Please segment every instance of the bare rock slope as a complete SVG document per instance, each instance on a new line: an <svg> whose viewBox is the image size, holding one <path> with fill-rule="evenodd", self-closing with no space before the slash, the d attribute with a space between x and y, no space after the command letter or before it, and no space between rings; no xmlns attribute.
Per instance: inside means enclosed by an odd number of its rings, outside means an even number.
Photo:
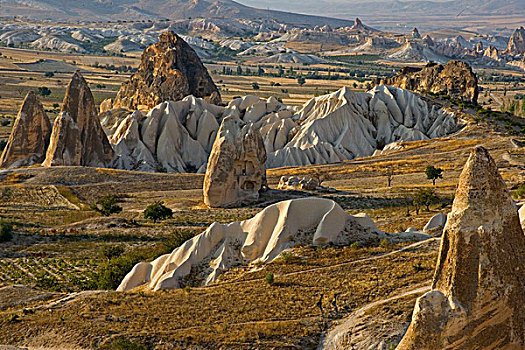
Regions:
<svg viewBox="0 0 525 350"><path fill-rule="evenodd" d="M525 237L518 216L517 209L493 160L486 149L477 146L472 152L461 174L453 206L444 231L433 283L432 290L418 299L413 314L411 325L397 349L402 350L465 349L525 349L525 314L523 310L525 297Z"/></svg>
<svg viewBox="0 0 525 350"><path fill-rule="evenodd" d="M468 64L458 60L452 60L443 65L432 63L427 64L424 68L419 68L407 67L402 69L397 76L385 79L381 82L386 84L417 92L430 92L440 94L445 94L464 101L477 103L478 93L478 89L477 78Z"/></svg>
<svg viewBox="0 0 525 350"><path fill-rule="evenodd" d="M269 206L249 220L227 224L214 223L204 232L196 236L169 254L161 256L151 263L138 263L123 280L117 290L127 291L143 285L149 290L177 289L188 283L195 285L207 285L215 281L221 272L228 269L253 263L263 263L272 261L283 251L299 244L325 245L331 243L337 245L345 245L353 242L368 243L386 238L393 242L426 239L431 236L415 233L404 233L397 235L390 235L378 230L372 220L367 215L350 216L334 201L321 198L305 198L285 201Z"/></svg>
<svg viewBox="0 0 525 350"><path fill-rule="evenodd" d="M149 109L165 101L175 101L180 100L189 95L205 99L209 102L216 104L221 102L220 94L206 69L193 49L182 39L171 30L160 35L158 43L151 45L143 52L140 65L137 72L127 82L123 83L114 103L114 107L123 107L131 110L140 109Z"/></svg>
<svg viewBox="0 0 525 350"><path fill-rule="evenodd" d="M9 167L15 167L28 166L41 163L45 159L46 151L48 146L51 133L51 124L36 94L31 91L27 95L22 105L14 124L9 139L0 159L0 167L4 168Z"/></svg>
<svg viewBox="0 0 525 350"><path fill-rule="evenodd" d="M103 166L110 164L114 156L114 152L100 123L93 96L87 83L78 70L67 87L61 113L55 121L45 161L44 166L64 165Z"/></svg>
<svg viewBox="0 0 525 350"><path fill-rule="evenodd" d="M224 119L219 130L209 157L203 188L205 204L211 207L222 207L247 202L252 202L258 200L260 191L266 186L266 153L262 136L252 123L247 124L237 117L232 116Z"/></svg>
<svg viewBox="0 0 525 350"><path fill-rule="evenodd" d="M459 129L460 123L454 115L420 96L403 89L382 85L364 93L356 93L345 87L334 93L314 98L299 109L284 105L275 98L263 99L253 96L234 99L224 108L191 96L177 102L165 102L155 107L144 117L139 113L132 114L120 121L111 137L117 153L115 167L123 169L153 171L160 169L170 172L195 171L204 172L209 154L222 120L230 115L252 124L262 135L267 155L266 168L332 163L370 155L388 144L398 141L415 141L444 136Z"/></svg>

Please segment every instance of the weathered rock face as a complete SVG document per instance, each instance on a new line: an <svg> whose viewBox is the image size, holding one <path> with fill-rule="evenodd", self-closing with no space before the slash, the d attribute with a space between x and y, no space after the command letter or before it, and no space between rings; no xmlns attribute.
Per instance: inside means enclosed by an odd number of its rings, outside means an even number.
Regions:
<svg viewBox="0 0 525 350"><path fill-rule="evenodd" d="M399 350L468 349L525 349L525 315L523 308L525 301L525 238L518 216L516 207L497 169L495 162L484 148L478 146L471 154L462 172L452 210L445 228L434 278L432 290L418 299L410 327L398 347Z"/></svg>
<svg viewBox="0 0 525 350"><path fill-rule="evenodd" d="M509 41L506 53L515 56L520 56L525 54L525 28L523 27L519 27L521 28L515 30Z"/></svg>
<svg viewBox="0 0 525 350"><path fill-rule="evenodd" d="M56 119L51 138L50 144L44 164L45 166L62 165L103 166L110 164L114 156L114 152L100 123L93 96L87 83L78 70L74 75L67 89L60 116ZM67 155L67 159L60 158ZM78 132L78 136L74 135Z"/></svg>
<svg viewBox="0 0 525 350"><path fill-rule="evenodd" d="M283 190L316 190L320 185L318 180L311 178L304 177L302 178L298 176L282 176L280 180L278 185L278 189Z"/></svg>
<svg viewBox="0 0 525 350"><path fill-rule="evenodd" d="M407 67L402 69L397 76L385 79L382 83L417 92L424 92L426 91L439 94L445 94L458 99L469 102L477 103L478 94L479 92L477 78L469 65L461 61L456 60L452 60L444 65L430 63L423 68L417 68Z"/></svg>
<svg viewBox="0 0 525 350"><path fill-rule="evenodd" d="M443 136L456 131L461 127L454 114L407 90L381 85L365 93L356 93L345 87L334 93L314 98L299 109L285 105L273 97L262 99L256 96L249 96L233 99L226 108L210 104L201 99L189 96L180 101L164 102L151 110L144 119L136 113L126 116L136 120L136 125L129 120L118 110L107 111L102 117L103 124L109 132L117 153L115 167L130 170L153 171L160 169L169 172L194 171L205 172L207 159L223 118L234 116L247 123L253 123L262 135L267 155L266 168L333 163L373 154L377 150L397 142L423 140Z"/></svg>
<svg viewBox="0 0 525 350"><path fill-rule="evenodd" d="M81 144L79 128L75 122L67 112L62 112L56 119L53 126L49 148L47 149L46 158L42 165L47 167L52 166L76 166L81 165L82 157L82 144Z"/></svg>
<svg viewBox="0 0 525 350"><path fill-rule="evenodd" d="M417 39L421 39L421 36L417 28L414 28L412 31L411 36L412 34L412 38Z"/></svg>
<svg viewBox="0 0 525 350"><path fill-rule="evenodd" d="M232 116L224 119L219 130L209 157L204 183L204 203L211 207L221 207L235 205L245 202L256 201L259 197L259 193L266 185L266 153L262 136L252 123L247 124L238 118Z"/></svg>
<svg viewBox="0 0 525 350"><path fill-rule="evenodd" d="M221 102L220 95L208 72L193 49L182 39L171 30L160 35L159 42L146 48L142 56L140 65L137 72L127 82L123 83L114 103L114 107L123 107L131 110L140 109L149 109L165 101L178 101L189 95L204 99L211 103L217 104Z"/></svg>
<svg viewBox="0 0 525 350"><path fill-rule="evenodd" d="M40 163L44 160L51 133L51 124L37 96L34 92L29 92L24 101L14 123L10 137L0 159L0 168L27 166Z"/></svg>

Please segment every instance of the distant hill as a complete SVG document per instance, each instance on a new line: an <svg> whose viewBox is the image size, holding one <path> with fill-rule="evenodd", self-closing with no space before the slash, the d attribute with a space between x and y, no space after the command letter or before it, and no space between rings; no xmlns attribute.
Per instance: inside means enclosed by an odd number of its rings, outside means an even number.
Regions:
<svg viewBox="0 0 525 350"><path fill-rule="evenodd" d="M287 12L259 9L243 5L231 0L0 0L0 16L23 16L38 19L65 20L88 20L92 21L105 20L181 19L191 18L216 18L241 19L267 18L274 19L282 23L287 23L307 27L328 24L333 27L352 25L350 21L325 17L305 15Z"/></svg>
<svg viewBox="0 0 525 350"><path fill-rule="evenodd" d="M323 15L340 17L347 15L354 17L357 15L380 15L384 16L386 13L397 14L402 13L408 15L417 13L430 14L435 14L456 15L463 11L467 14L488 15L505 15L525 13L525 0L519 0L409 0L405 1L393 0L291 0L284 1L280 0L265 0L266 4L272 8L288 11L291 10L298 11L302 13L313 13ZM259 0L238 0L247 5L255 5L261 2Z"/></svg>

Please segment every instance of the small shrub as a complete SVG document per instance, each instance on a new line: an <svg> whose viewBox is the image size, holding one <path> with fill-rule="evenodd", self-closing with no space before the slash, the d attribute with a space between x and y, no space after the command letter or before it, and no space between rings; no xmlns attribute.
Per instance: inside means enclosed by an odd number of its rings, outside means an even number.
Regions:
<svg viewBox="0 0 525 350"><path fill-rule="evenodd" d="M124 247L120 245L107 245L103 247L102 247L100 251L101 255L108 260L110 260L113 258L121 256L124 252Z"/></svg>
<svg viewBox="0 0 525 350"><path fill-rule="evenodd" d="M389 243L388 239L385 238L380 241L379 246L382 248L387 248L389 247Z"/></svg>
<svg viewBox="0 0 525 350"><path fill-rule="evenodd" d="M5 242L10 241L13 237L13 227L12 223L4 221L0 221L0 242Z"/></svg>
<svg viewBox="0 0 525 350"><path fill-rule="evenodd" d="M119 206L115 203L117 203L117 199L113 196L112 195L108 195L103 197L98 200L96 204L92 205L92 209L100 213L105 216L109 216L114 213L119 213L122 211L122 207Z"/></svg>
<svg viewBox="0 0 525 350"><path fill-rule="evenodd" d="M147 219L153 220L154 224L155 223L160 220L164 220L172 217L173 215L173 211L169 208L166 207L163 202L159 201L148 206L144 211L144 218Z"/></svg>
<svg viewBox="0 0 525 350"><path fill-rule="evenodd" d="M54 276L50 274L42 272L42 273L35 275L36 281L36 286L39 288L46 290L55 291L59 291L61 290L61 286L59 280Z"/></svg>
<svg viewBox="0 0 525 350"><path fill-rule="evenodd" d="M296 258L294 254L290 252L286 251L283 251L280 255L281 259L286 263L288 263L292 262Z"/></svg>
<svg viewBox="0 0 525 350"><path fill-rule="evenodd" d="M186 286L183 288L184 292L189 293L191 292L191 288L190 286Z"/></svg>
<svg viewBox="0 0 525 350"><path fill-rule="evenodd" d="M109 344L101 346L99 349L102 350L147 350L146 346L135 343L123 337L119 337Z"/></svg>
<svg viewBox="0 0 525 350"><path fill-rule="evenodd" d="M2 119L1 124L1 125L5 127L10 125L11 121L10 119L4 118L6 119Z"/></svg>
<svg viewBox="0 0 525 350"><path fill-rule="evenodd" d="M3 151L7 145L7 141L5 140L0 140L0 151Z"/></svg>
<svg viewBox="0 0 525 350"><path fill-rule="evenodd" d="M421 262L417 262L419 263L413 265L414 272L416 272L416 273L424 270L425 269L421 266Z"/></svg>
<svg viewBox="0 0 525 350"><path fill-rule="evenodd" d="M20 321L20 318L18 314L12 314L7 317L7 321L10 323L15 323Z"/></svg>
<svg viewBox="0 0 525 350"><path fill-rule="evenodd" d="M38 90L39 94L44 97L51 95L52 92L49 88L45 87L39 87Z"/></svg>
<svg viewBox="0 0 525 350"><path fill-rule="evenodd" d="M525 183L521 183L518 187L516 191L516 194L517 198L521 198L520 199L525 197Z"/></svg>
<svg viewBox="0 0 525 350"><path fill-rule="evenodd" d="M357 250L361 248L361 244L359 242L355 242L350 245L350 249L355 250Z"/></svg>
<svg viewBox="0 0 525 350"><path fill-rule="evenodd" d="M43 75L45 75L45 77L49 78L54 77L54 73L52 72L47 72Z"/></svg>
<svg viewBox="0 0 525 350"><path fill-rule="evenodd" d="M110 289L114 290L118 287L120 283L127 274L132 269L134 265L143 260L143 257L137 254L128 254L126 255L122 255L118 257L113 258L102 265L98 272L97 279L97 287L101 289Z"/></svg>
<svg viewBox="0 0 525 350"><path fill-rule="evenodd" d="M265 278L265 282L270 285L273 285L274 283L274 274L272 273L267 273Z"/></svg>

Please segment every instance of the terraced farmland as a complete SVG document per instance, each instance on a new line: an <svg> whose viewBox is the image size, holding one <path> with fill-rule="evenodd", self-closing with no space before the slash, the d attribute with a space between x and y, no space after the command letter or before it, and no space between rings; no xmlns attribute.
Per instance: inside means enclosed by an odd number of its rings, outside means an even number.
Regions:
<svg viewBox="0 0 525 350"><path fill-rule="evenodd" d="M24 257L22 258L12 258L0 259L0 285L21 284L32 285L43 289L55 291L76 291L88 289L94 289L96 285L94 271L96 271L98 265L91 259L67 260L54 258L36 257Z"/></svg>

